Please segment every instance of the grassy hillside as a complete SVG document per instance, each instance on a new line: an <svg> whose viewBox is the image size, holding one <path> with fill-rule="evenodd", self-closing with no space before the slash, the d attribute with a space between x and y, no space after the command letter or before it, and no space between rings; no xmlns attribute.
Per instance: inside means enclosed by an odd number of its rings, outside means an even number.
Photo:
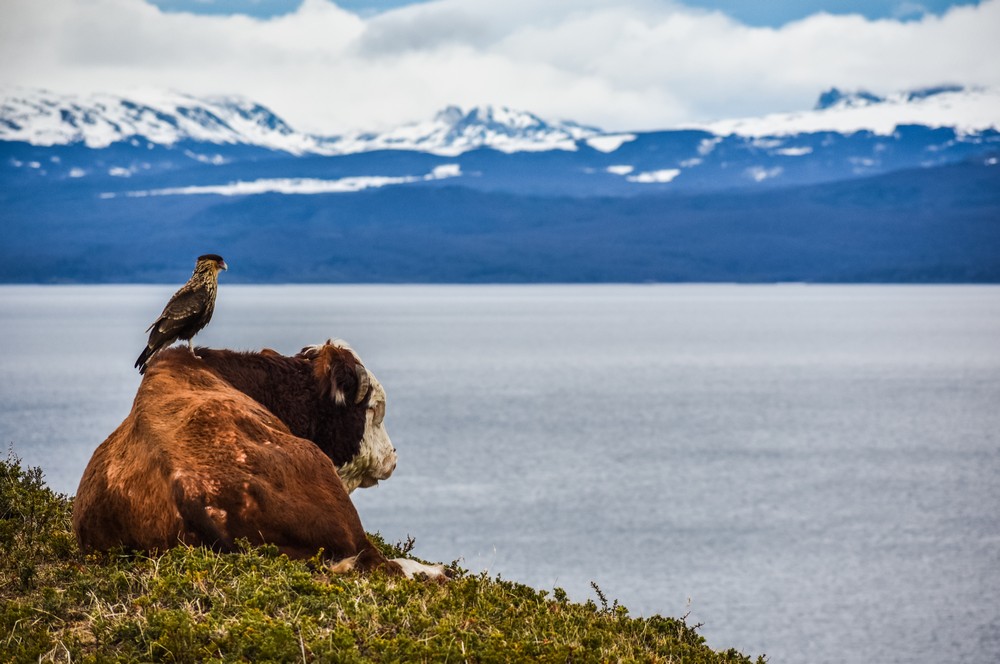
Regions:
<svg viewBox="0 0 1000 664"><path fill-rule="evenodd" d="M685 620L659 617L633 618L616 601L610 604L595 585L599 602L571 603L559 588L552 594L502 579L470 574L452 564L456 577L446 584L400 580L382 575L331 575L321 560L291 561L272 548L248 548L240 554L218 554L203 548L177 548L157 558L123 552L101 556L83 556L77 548L70 525L71 501L45 487L40 468L25 468L10 454L0 465L0 662L216 661L293 662L429 661L476 662L543 661L751 662L749 658L733 650L715 653ZM413 544L389 545L374 538L391 556L403 555Z"/></svg>

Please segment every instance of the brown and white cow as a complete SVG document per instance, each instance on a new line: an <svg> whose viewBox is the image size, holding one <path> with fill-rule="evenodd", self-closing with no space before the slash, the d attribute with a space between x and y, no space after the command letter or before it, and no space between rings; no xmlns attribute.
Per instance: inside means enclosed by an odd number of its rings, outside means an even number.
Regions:
<svg viewBox="0 0 1000 664"><path fill-rule="evenodd" d="M182 348L164 350L150 363L126 420L96 449L83 475L73 506L73 526L82 550L106 550L119 546L138 550L161 551L178 544L205 545L220 551L234 551L237 539L273 544L292 558L312 557L321 549L333 560L347 561L338 568L384 569L392 573L441 577L444 569L405 559L387 560L369 541L348 493L357 486L370 486L391 475L397 459L384 427L385 392L353 351L342 342L329 341L289 358L269 350L250 354L198 348L198 358Z"/></svg>
<svg viewBox="0 0 1000 664"><path fill-rule="evenodd" d="M295 357L287 357L269 349L256 353L198 348L195 353L220 376L236 388L262 404L288 426L294 435L314 442L333 462L349 493L359 487L370 487L389 477L395 468L397 457L384 425L386 397L383 387L345 342L329 340L326 344L306 347Z"/></svg>

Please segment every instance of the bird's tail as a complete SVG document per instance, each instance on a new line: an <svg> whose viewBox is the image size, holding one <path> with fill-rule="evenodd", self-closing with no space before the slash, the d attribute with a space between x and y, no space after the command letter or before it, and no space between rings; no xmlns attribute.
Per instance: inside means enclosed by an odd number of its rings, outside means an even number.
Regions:
<svg viewBox="0 0 1000 664"><path fill-rule="evenodd" d="M138 369L140 374L144 374L147 368L147 363L154 351L147 345L137 359L134 365Z"/></svg>

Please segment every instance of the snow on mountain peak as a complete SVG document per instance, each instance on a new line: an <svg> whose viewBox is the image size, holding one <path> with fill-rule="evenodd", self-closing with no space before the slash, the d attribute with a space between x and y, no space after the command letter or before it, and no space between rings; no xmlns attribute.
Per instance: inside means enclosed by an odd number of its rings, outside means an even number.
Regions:
<svg viewBox="0 0 1000 664"><path fill-rule="evenodd" d="M460 121L465 115L462 109L458 106L450 105L438 112L434 117L434 121L453 125Z"/></svg>
<svg viewBox="0 0 1000 664"><path fill-rule="evenodd" d="M866 106L871 104L884 102L884 98L878 96L864 90L859 90L852 93L844 92L835 87L821 94L814 109L818 111L834 108L850 108Z"/></svg>
<svg viewBox="0 0 1000 664"><path fill-rule="evenodd" d="M504 106L491 106L481 105L465 110L457 106L449 106L438 112L431 121L408 124L380 134L357 132L330 141L329 145L337 152L343 153L387 149L402 149L417 150L451 157L473 149L485 147L505 152L530 151L542 151L555 149L575 150L577 140L602 133L598 129L569 122L549 122L529 112L514 110Z"/></svg>
<svg viewBox="0 0 1000 664"><path fill-rule="evenodd" d="M598 129L569 122L549 122L533 114L500 106L477 106L467 110L452 105L442 110L430 121L410 124L383 133L355 132L340 136L317 136L296 132L283 120L260 103L236 96L198 98L187 94L146 90L123 96L107 94L76 95L52 93L48 91L17 89L0 94L0 140L25 142L46 146L81 143L94 149L140 137L158 145L171 145L188 140L216 144L245 144L297 154L310 153L332 155L386 149L416 150L444 155L456 155L469 150L486 147L506 152L525 151L576 150L576 141L602 133Z"/></svg>
<svg viewBox="0 0 1000 664"><path fill-rule="evenodd" d="M824 110L838 108L854 108L868 106L885 102L889 100L897 102L913 102L943 94L967 92L965 87L957 85L941 85L902 92L888 98L876 95L866 90L861 89L854 92L846 92L834 87L820 95L814 110Z"/></svg>
<svg viewBox="0 0 1000 664"><path fill-rule="evenodd" d="M250 144L297 154L316 151L316 139L295 132L281 119L264 106L240 97L197 98L186 94L146 90L133 93L126 97L109 94L69 95L40 90L19 89L4 93L0 105L0 140L28 142L37 145L50 145L82 143L94 149L141 136L153 144L170 145L187 140L226 144Z"/></svg>
<svg viewBox="0 0 1000 664"><path fill-rule="evenodd" d="M769 114L765 116L694 124L687 127L706 130L722 136L737 135L752 137L778 136L828 131L844 133L866 131L889 136L901 125L909 124L953 128L960 134L965 134L1000 128L1000 89L966 88L952 84L934 87L905 91L882 97L867 91L846 92L833 88L821 94L815 108L811 111Z"/></svg>
<svg viewBox="0 0 1000 664"><path fill-rule="evenodd" d="M142 137L151 144L170 145L188 141L220 145L245 145L297 154L337 155L378 150L414 150L452 157L481 147L507 152L562 150L573 151L583 142L598 150L613 151L634 134L608 135L596 128L565 121L548 121L534 114L503 106L445 107L428 121L408 124L385 132L354 132L338 136L322 136L299 133L268 108L251 100L234 96L201 98L174 92L142 91L123 96L107 94L73 95L37 90L0 91L0 141L22 141L41 146L82 144L96 149ZM723 136L737 135L755 138L827 131L845 133L868 131L887 136L905 124L954 128L960 135L1000 128L1000 90L947 85L908 91L882 97L867 91L846 92L833 87L821 95L814 110L684 125Z"/></svg>

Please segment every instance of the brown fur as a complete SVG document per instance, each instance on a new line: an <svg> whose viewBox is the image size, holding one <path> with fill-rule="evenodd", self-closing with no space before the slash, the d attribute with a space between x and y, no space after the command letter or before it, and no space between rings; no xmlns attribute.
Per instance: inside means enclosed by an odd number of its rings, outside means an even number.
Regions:
<svg viewBox="0 0 1000 664"><path fill-rule="evenodd" d="M207 363L182 350L160 353L144 377L129 415L95 452L84 473L74 502L73 525L82 550L105 550L120 546L138 550L161 551L178 544L205 545L221 551L232 551L239 537L256 544L271 543L293 558L310 557L321 549L334 560L356 557L355 569L383 568L399 575L403 570L372 546L330 458L313 443L295 434L274 413L224 379Z"/></svg>
<svg viewBox="0 0 1000 664"><path fill-rule="evenodd" d="M294 435L314 442L339 468L358 454L365 426L365 415L368 404L368 394L363 394L360 402L356 400L358 385L355 367L359 362L350 350L330 344L319 346L315 359L306 359L301 354L290 358L271 351L258 353L197 348L196 353L214 373L263 405L287 425ZM334 393L339 389L347 393L344 404L337 404ZM185 353L181 347L164 351L161 355Z"/></svg>

